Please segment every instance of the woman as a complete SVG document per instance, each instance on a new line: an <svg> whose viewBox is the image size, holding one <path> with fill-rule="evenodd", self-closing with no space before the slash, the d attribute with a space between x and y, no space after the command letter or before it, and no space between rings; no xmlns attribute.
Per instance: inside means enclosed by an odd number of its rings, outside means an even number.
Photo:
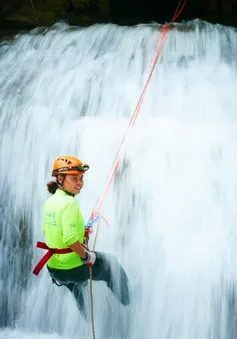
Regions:
<svg viewBox="0 0 237 339"><path fill-rule="evenodd" d="M98 252L92 252L85 248L83 244L85 228L85 224L77 202L74 197L81 192L84 184L83 179L85 172L89 169L88 165L82 163L78 158L71 156L62 156L55 160L53 167L52 176L56 178L56 181L52 181L47 184L48 190L53 195L45 202L44 209L44 232L48 249L55 249L47 263L48 270L52 278L59 283L67 287L73 294L77 302L78 307L82 314L87 317L84 306L83 293L83 287L89 278L89 269L88 265L92 266L92 278L96 281L104 281L111 290L117 299L124 305L128 305L130 302L128 278L124 270L113 256ZM59 251L67 250L62 254Z"/></svg>

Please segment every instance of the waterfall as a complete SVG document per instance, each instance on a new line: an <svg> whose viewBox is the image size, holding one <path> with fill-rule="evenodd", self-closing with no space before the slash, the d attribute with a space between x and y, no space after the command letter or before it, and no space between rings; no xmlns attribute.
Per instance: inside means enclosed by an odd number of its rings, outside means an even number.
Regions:
<svg viewBox="0 0 237 339"><path fill-rule="evenodd" d="M113 328L121 329L129 318L130 326L129 339L237 339L237 306L236 302L237 264L237 94L236 60L237 52L236 33L235 29L210 24L197 20L174 26L167 34L164 47L148 89L137 123L128 135L119 170L107 196L101 212L109 222L109 228L102 220L96 250L111 253L116 256L127 272L132 286L133 302L127 309L120 306L103 283L93 283L96 339L123 338ZM89 217L97 198L103 192L106 178L150 71L161 30L157 24L122 27L110 24L79 28L60 23L48 29L37 29L0 44L0 217L0 338L24 339L91 338L91 325L83 319L70 292L63 287L53 285L45 268L36 278L31 271L44 252L34 247L37 240L44 240L42 230L42 207L48 196L46 184L51 178L52 163L58 155L74 154L90 165L82 192L77 198L85 219Z"/></svg>

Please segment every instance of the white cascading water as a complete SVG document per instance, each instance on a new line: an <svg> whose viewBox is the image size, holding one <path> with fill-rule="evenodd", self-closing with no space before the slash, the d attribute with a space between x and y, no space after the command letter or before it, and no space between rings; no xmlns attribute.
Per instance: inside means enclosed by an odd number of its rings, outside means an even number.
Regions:
<svg viewBox="0 0 237 339"><path fill-rule="evenodd" d="M237 306L236 302L237 266L237 75L236 70L237 42L236 30L194 21L181 26L177 26L167 33L164 49L156 68L135 127L129 132L118 173L107 196L101 211L110 224L109 229L102 221L95 250L114 253L127 272L132 285L133 303L129 308L121 307L102 283L93 283L93 290L96 339L123 338L120 330L129 318L130 328L127 339L237 339ZM61 23L48 30L37 29L0 45L0 188L0 213L1 217L0 240L0 339L23 339L92 338L91 325L82 318L71 295L65 288L53 286L45 268L37 278L30 272L44 252L35 248L36 240L43 240L42 227L42 206L47 197L46 184L51 178L52 163L57 156L66 154L77 155L91 167L85 178L85 185L78 200L86 221L105 186L105 180L151 68L161 29L156 25L139 25L135 27L119 27L115 25L96 25L86 29L72 28Z"/></svg>

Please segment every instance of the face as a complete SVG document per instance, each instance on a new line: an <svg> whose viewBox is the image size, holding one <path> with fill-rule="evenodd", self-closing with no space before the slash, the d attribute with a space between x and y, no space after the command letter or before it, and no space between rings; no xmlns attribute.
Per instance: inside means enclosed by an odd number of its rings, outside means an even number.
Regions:
<svg viewBox="0 0 237 339"><path fill-rule="evenodd" d="M74 195L75 195L79 194L84 184L83 179L83 173L79 173L77 174L68 174L63 178L62 176L58 176L58 181L61 183L63 183L63 186L65 190L66 191Z"/></svg>

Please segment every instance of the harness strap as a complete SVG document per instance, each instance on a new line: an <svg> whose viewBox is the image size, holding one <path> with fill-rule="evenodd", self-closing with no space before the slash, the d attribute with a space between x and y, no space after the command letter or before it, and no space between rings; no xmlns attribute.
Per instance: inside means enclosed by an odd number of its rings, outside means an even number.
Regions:
<svg viewBox="0 0 237 339"><path fill-rule="evenodd" d="M73 252L70 248L60 249L54 249L50 248L43 242L37 242L36 247L39 248L43 249L48 250L46 254L43 256L35 267L33 271L33 275L34 274L37 276L48 261L53 255L54 254L66 254L72 252Z"/></svg>

